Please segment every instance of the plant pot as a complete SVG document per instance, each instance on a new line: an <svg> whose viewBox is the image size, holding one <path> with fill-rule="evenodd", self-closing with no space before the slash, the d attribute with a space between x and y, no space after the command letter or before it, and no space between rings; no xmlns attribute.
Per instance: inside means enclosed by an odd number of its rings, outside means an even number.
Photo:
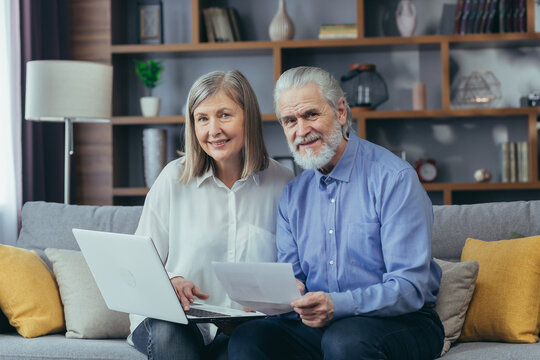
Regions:
<svg viewBox="0 0 540 360"><path fill-rule="evenodd" d="M140 99L141 111L143 116L146 117L154 117L159 115L160 111L160 99L156 97L141 97Z"/></svg>

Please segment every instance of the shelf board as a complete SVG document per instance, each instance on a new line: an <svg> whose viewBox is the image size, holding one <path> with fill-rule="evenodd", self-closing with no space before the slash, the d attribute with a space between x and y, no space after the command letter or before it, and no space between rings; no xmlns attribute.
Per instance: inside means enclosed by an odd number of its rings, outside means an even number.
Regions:
<svg viewBox="0 0 540 360"><path fill-rule="evenodd" d="M425 183L423 184L426 191L451 191L462 190L466 191L469 190L473 191L484 190L509 190L532 189L540 189L540 182L520 182L506 183L495 182L491 183Z"/></svg>
<svg viewBox="0 0 540 360"><path fill-rule="evenodd" d="M369 111L352 109L352 114L354 118L376 119L415 118L446 117L452 117L487 116L518 115L540 114L540 107L522 107L520 108L486 108L464 109L434 110L424 110L420 111L416 110L390 111Z"/></svg>
<svg viewBox="0 0 540 360"><path fill-rule="evenodd" d="M154 117L132 116L114 116L112 119L112 125L134 125L157 124L179 124L185 122L185 116L162 116Z"/></svg>
<svg viewBox="0 0 540 360"><path fill-rule="evenodd" d="M140 196L146 196L149 190L149 188L143 187L114 187L113 190L113 196L121 197Z"/></svg>
<svg viewBox="0 0 540 360"><path fill-rule="evenodd" d="M263 50L305 48L345 47L391 45L411 45L432 44L437 45L446 42L459 46L469 43L476 47L497 46L497 44L518 44L522 41L525 46L540 41L540 33L505 33L503 34L478 34L456 35L432 35L405 37L371 37L356 39L326 39L322 40L316 39L281 41L242 41L236 42L202 43L158 44L119 44L111 45L110 50L112 54L172 53L212 51L249 50L259 49Z"/></svg>

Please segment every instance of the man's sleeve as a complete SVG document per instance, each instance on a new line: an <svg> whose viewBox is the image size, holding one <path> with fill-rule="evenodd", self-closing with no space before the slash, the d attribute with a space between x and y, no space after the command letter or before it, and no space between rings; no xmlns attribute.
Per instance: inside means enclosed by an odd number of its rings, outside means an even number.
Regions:
<svg viewBox="0 0 540 360"><path fill-rule="evenodd" d="M427 196L413 169L401 170L393 179L388 179L381 184L379 197L380 203L378 207L380 223L380 238L386 272L379 283L367 287L339 293L330 293L334 302L336 318L355 315L386 316L394 316L416 311L424 305L425 295L433 285L430 276L431 252L431 240L433 217L431 202Z"/></svg>
<svg viewBox="0 0 540 360"><path fill-rule="evenodd" d="M290 187L290 185L284 188L278 206L277 226L276 233L276 239L278 262L283 263L292 263L294 274L296 278L305 283L306 278L301 268L296 240L293 235L291 228L290 220L288 212Z"/></svg>

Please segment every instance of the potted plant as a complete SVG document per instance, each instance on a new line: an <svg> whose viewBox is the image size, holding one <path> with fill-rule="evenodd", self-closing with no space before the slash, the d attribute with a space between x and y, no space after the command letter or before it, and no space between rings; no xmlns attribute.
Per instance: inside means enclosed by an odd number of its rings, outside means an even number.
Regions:
<svg viewBox="0 0 540 360"><path fill-rule="evenodd" d="M152 91L159 83L161 72L165 69L161 62L153 60L143 61L134 59L136 73L146 87L149 91L149 96L141 97L140 102L143 116L148 117L158 116L160 111L160 99L152 96Z"/></svg>

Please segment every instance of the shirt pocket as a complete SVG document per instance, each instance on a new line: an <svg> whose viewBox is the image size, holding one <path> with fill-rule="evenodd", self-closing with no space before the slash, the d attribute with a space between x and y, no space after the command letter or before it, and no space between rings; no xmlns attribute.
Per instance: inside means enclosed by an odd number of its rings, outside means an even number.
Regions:
<svg viewBox="0 0 540 360"><path fill-rule="evenodd" d="M237 249L239 254L237 261L242 262L275 262L277 258L277 250L275 240L275 234L265 229L249 224L248 227L248 236L246 241L240 249Z"/></svg>
<svg viewBox="0 0 540 360"><path fill-rule="evenodd" d="M354 266L363 268L369 272L375 272L379 273L384 266L380 238L380 223L352 223L354 224L349 224L347 232L347 252L349 260Z"/></svg>

